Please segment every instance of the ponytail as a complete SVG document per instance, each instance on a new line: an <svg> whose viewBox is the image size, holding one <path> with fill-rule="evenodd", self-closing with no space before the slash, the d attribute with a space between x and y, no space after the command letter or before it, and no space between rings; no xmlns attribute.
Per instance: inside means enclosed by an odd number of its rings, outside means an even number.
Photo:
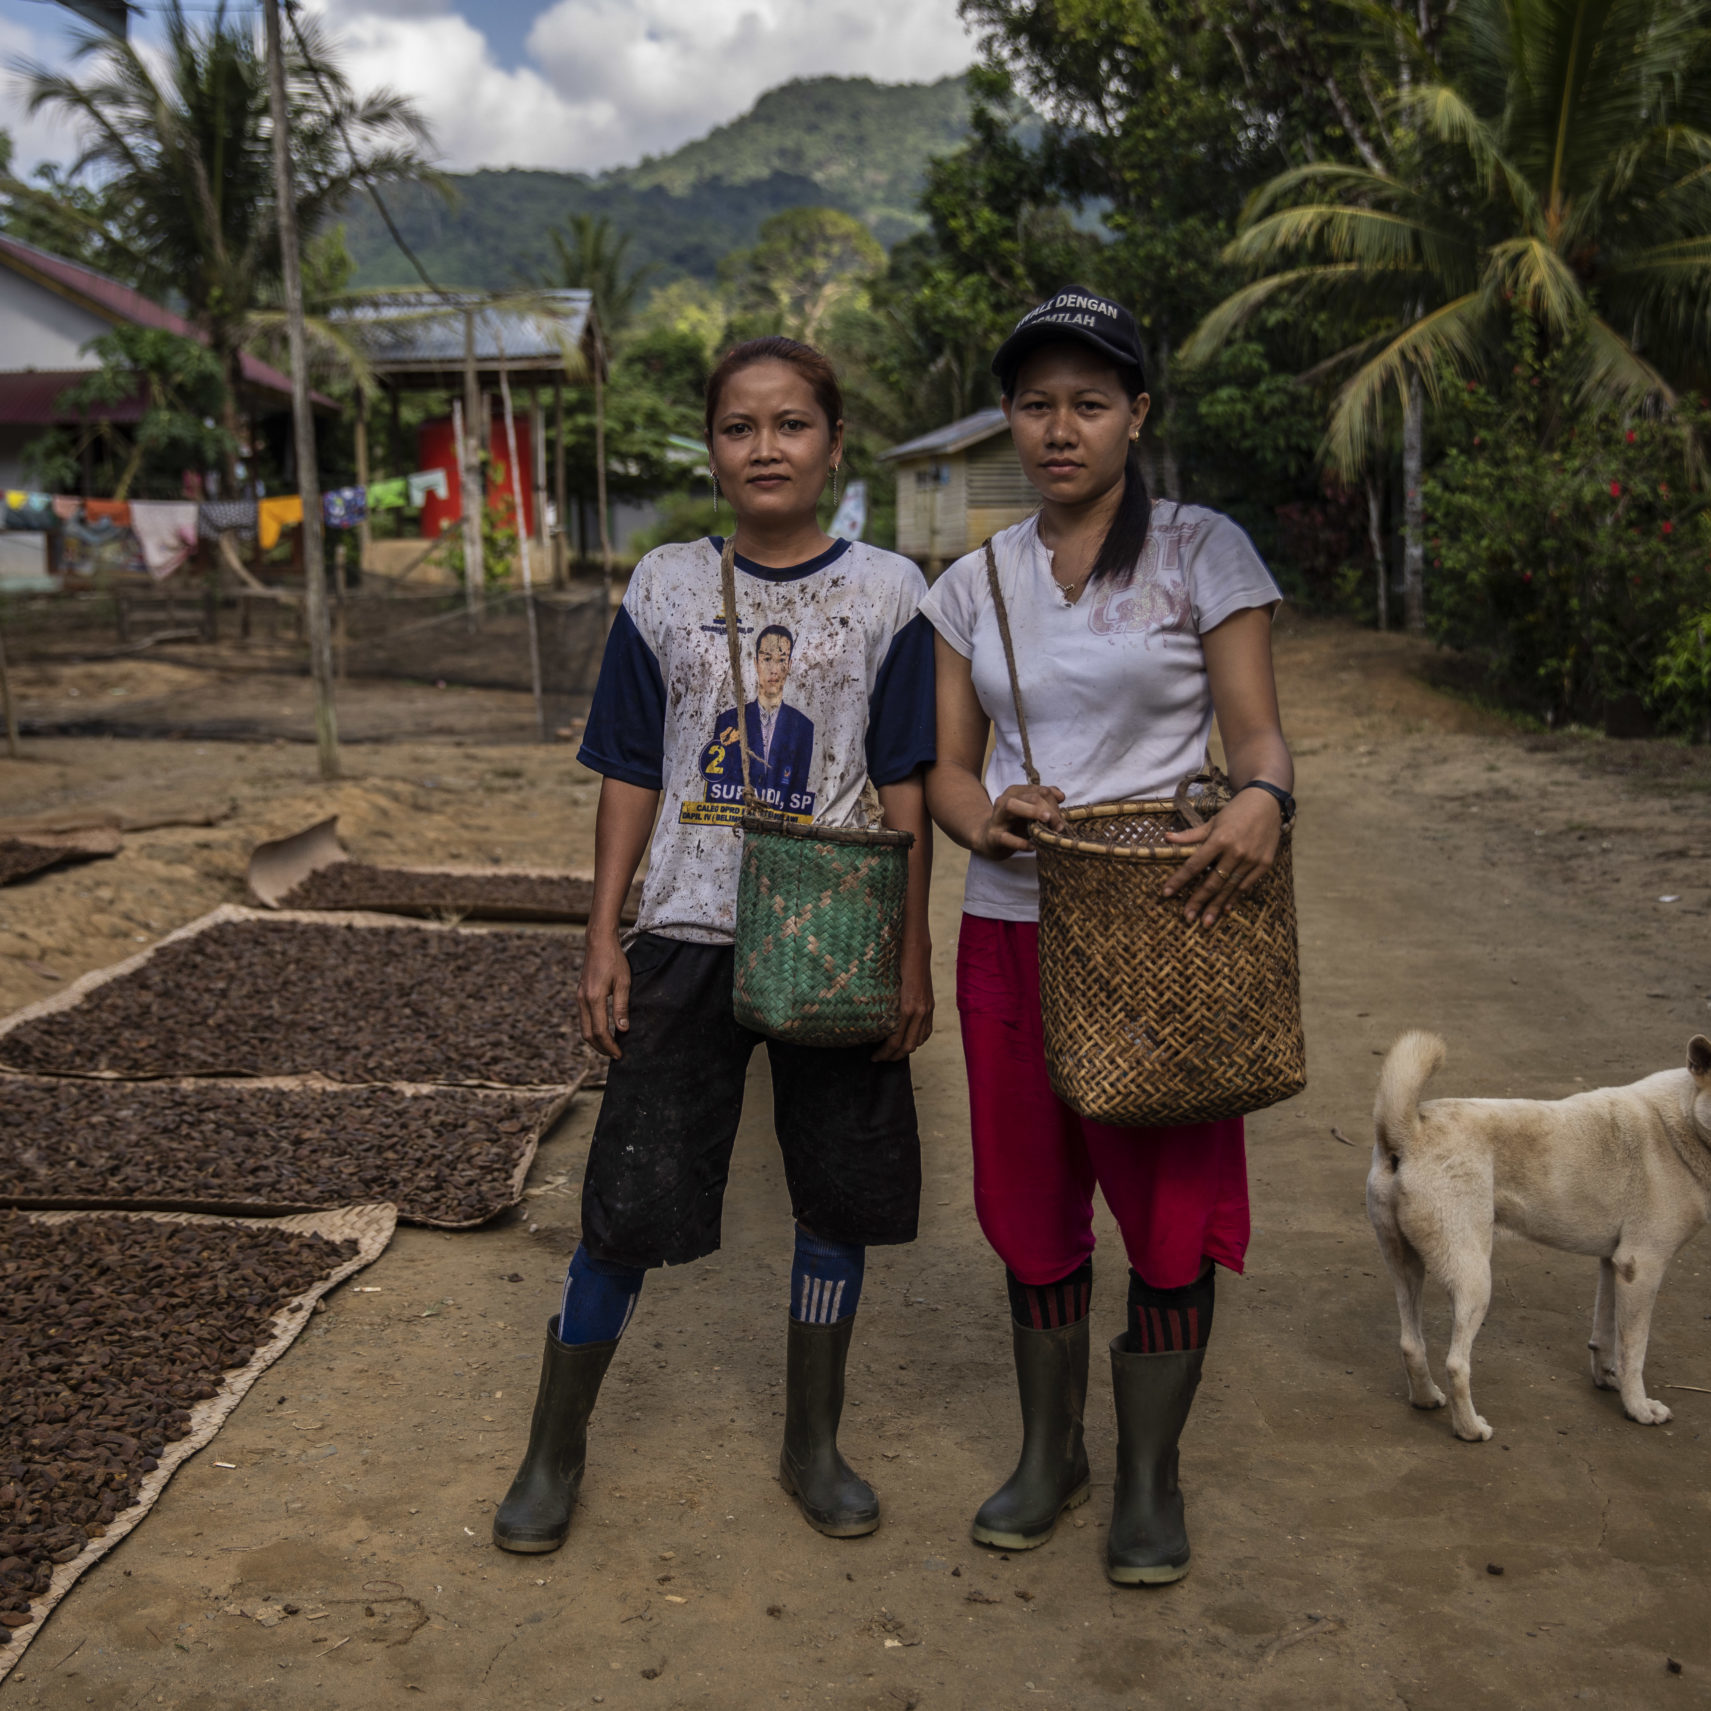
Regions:
<svg viewBox="0 0 1711 1711"><path fill-rule="evenodd" d="M1089 585L1113 576L1120 584L1126 582L1138 563L1147 538L1152 506L1137 445L1132 443L1126 457L1123 493L1089 575Z"/></svg>

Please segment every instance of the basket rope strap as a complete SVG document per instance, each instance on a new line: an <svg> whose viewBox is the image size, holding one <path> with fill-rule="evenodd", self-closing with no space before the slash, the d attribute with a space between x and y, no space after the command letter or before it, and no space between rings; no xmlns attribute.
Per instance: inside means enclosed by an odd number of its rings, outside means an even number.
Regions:
<svg viewBox="0 0 1711 1711"><path fill-rule="evenodd" d="M746 709L741 666L740 644L735 581L735 530L725 543L721 556L721 573L725 620L734 688L745 808L753 811L757 805L750 778L750 759L746 730Z"/></svg>
<svg viewBox="0 0 1711 1711"><path fill-rule="evenodd" d="M1013 642L992 541L989 537L983 546L989 586L999 627L1016 715L1025 774L1030 784L1037 786L1042 781L1033 761L1026 719L1023 711Z"/></svg>

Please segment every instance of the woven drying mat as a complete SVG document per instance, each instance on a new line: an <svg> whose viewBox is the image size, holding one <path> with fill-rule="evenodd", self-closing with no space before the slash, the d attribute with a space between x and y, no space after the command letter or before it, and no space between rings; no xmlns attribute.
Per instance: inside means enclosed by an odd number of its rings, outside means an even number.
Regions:
<svg viewBox="0 0 1711 1711"><path fill-rule="evenodd" d="M252 897L268 908L347 911L366 910L442 919L493 919L586 923L592 903L593 883L590 875L558 870L462 866L378 866L350 859L337 835L337 816L330 817L287 837L255 846L248 865L247 880ZM639 903L639 884L627 900L622 919L633 923Z"/></svg>
<svg viewBox="0 0 1711 1711"><path fill-rule="evenodd" d="M30 1599L30 1625L11 1629L10 1643L0 1647L0 1681L6 1676L80 1575L119 1543L148 1513L179 1466L213 1439L222 1424L260 1376L282 1356L303 1329L321 1296L381 1256L390 1240L397 1220L390 1205L363 1205L274 1220L219 1219L176 1214L57 1211L11 1215L50 1226L94 1220L147 1219L157 1223L218 1225L235 1230L250 1228L305 1236L318 1235L331 1243L354 1242L357 1250L295 1297L271 1319L272 1336L255 1348L243 1366L225 1371L214 1394L196 1402L189 1412L189 1431L164 1447L153 1469L145 1473L132 1503L108 1522L103 1536L91 1538L79 1555L55 1566L48 1589Z"/></svg>
<svg viewBox="0 0 1711 1711"><path fill-rule="evenodd" d="M102 828L80 832L26 837L0 834L0 885L12 883L60 864L112 856L122 847L122 837L117 830Z"/></svg>
<svg viewBox="0 0 1711 1711"><path fill-rule="evenodd" d="M174 932L136 956L86 976L0 1023L0 1069L19 1073L141 1079L307 1075L345 1083L393 1082L560 1090L577 1085L583 1069L575 993L583 952L581 935L545 928L454 927L373 914L321 915L256 910L226 905Z"/></svg>
<svg viewBox="0 0 1711 1711"><path fill-rule="evenodd" d="M402 1084L343 1086L299 1078L125 1082L83 1078L10 1077L0 1093L0 1207L184 1211L239 1216L273 1216L373 1200L395 1203L401 1221L446 1229L474 1228L518 1202L540 1142L568 1106L575 1089L529 1093Z"/></svg>

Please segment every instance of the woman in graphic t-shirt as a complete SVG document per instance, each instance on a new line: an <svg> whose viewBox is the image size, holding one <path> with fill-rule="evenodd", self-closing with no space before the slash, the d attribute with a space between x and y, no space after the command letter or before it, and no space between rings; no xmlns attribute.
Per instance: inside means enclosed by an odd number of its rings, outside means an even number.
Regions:
<svg viewBox="0 0 1711 1711"><path fill-rule="evenodd" d="M1006 1265L1024 1433L1019 1466L975 1516L974 1539L1007 1550L1044 1544L1062 1512L1089 1496L1081 1420L1088 1372L1093 1190L1097 1184L1119 1225L1129 1262L1128 1330L1110 1346L1119 1431L1115 1508L1107 1539L1107 1574L1119 1584L1166 1583L1185 1574L1190 1552L1176 1480L1176 1447L1199 1377L1213 1312L1215 1264L1241 1270L1249 1229L1243 1126L1240 1119L1164 1129L1117 1128L1082 1119L1054 1096L1045 1065L1038 979L1038 891L1029 824L1061 825L1060 803L1165 797L1202 765L1215 712L1236 796L1205 828L1174 836L1196 846L1166 890L1181 897L1187 919L1205 928L1271 868L1291 801L1292 766L1279 723L1270 652L1270 618L1280 594L1244 532L1227 518L1198 507L1148 500L1134 446L1149 407L1136 324L1126 309L1074 287L1025 316L994 361L1021 466L1043 499L1039 513L993 540L1040 787L1025 784L1015 708L983 552L954 562L922 605L937 632L938 753L926 786L933 819L971 852L958 957L958 999L970 1092L976 1208L984 1232Z"/></svg>
<svg viewBox="0 0 1711 1711"><path fill-rule="evenodd" d="M903 937L902 1024L879 1048L812 1048L769 1040L777 1133L796 1220L788 1327L782 1480L814 1527L835 1537L871 1533L880 1523L877 1497L836 1448L846 1361L868 1246L915 1239L921 1167L908 1057L930 1034L932 1012L926 908L931 845L921 771L933 759L933 633L916 613L926 584L910 560L823 533L815 508L842 455L842 401L832 366L811 347L772 337L731 350L708 381L705 421L713 474L735 517L737 603L745 688L733 694L718 537L656 549L637 565L607 644L579 759L603 777L596 827L596 873L579 999L583 1037L613 1061L587 1164L580 1243L569 1265L560 1314L549 1322L528 1451L494 1522L494 1542L512 1552L552 1551L566 1538L584 1470L588 1417L650 1267L691 1262L719 1248L722 1201L755 1034L734 1021L732 943L740 853L741 770L738 717L766 762L754 786L773 809L830 827L856 824L866 783L876 786L886 826L914 832ZM645 851L651 855L634 941L620 941L620 910Z"/></svg>

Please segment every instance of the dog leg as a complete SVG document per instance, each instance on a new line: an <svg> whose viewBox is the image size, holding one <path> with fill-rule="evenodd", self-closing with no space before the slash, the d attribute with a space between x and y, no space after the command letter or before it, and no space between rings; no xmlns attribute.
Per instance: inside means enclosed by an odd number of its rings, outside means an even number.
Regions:
<svg viewBox="0 0 1711 1711"><path fill-rule="evenodd" d="M1453 1429L1458 1437L1468 1441L1489 1440L1493 1428L1474 1410L1470 1382L1472 1348L1489 1306L1492 1286L1488 1240L1482 1247L1470 1241L1456 1245L1451 1264L1444 1269L1443 1276L1451 1298L1453 1321L1447 1364Z"/></svg>
<svg viewBox="0 0 1711 1711"><path fill-rule="evenodd" d="M1615 1304L1617 1378L1624 1410L1636 1422L1649 1425L1666 1424L1672 1417L1671 1409L1645 1395L1643 1374L1651 1317L1667 1260L1647 1253L1623 1253L1619 1250L1613 1261Z"/></svg>
<svg viewBox="0 0 1711 1711"><path fill-rule="evenodd" d="M1431 1377L1423 1315L1426 1268L1423 1257L1397 1226L1392 1200L1380 1195L1369 1195L1369 1210L1383 1258L1391 1274L1399 1311L1401 1348L1412 1406L1423 1410L1443 1407L1447 1397Z"/></svg>
<svg viewBox="0 0 1711 1711"><path fill-rule="evenodd" d="M1595 1386L1604 1389L1618 1388L1615 1273L1611 1259L1603 1257L1600 1261L1591 1339L1588 1345L1591 1355L1591 1375Z"/></svg>

